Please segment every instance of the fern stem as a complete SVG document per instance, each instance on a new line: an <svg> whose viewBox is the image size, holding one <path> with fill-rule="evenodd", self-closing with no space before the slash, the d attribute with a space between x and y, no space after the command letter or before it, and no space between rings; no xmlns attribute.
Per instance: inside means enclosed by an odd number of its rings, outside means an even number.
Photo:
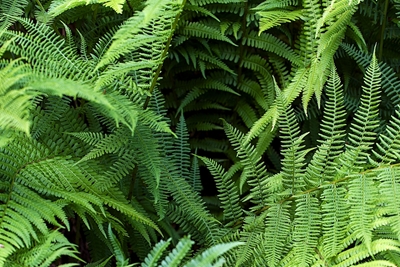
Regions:
<svg viewBox="0 0 400 267"><path fill-rule="evenodd" d="M379 46L379 50L378 59L380 62L382 58L383 48L384 39L386 24L387 18L387 14L389 2L389 0L386 0L385 3L383 15L383 20L381 30L380 41Z"/></svg>
<svg viewBox="0 0 400 267"><path fill-rule="evenodd" d="M170 47L171 42L181 14L186 3L186 0L184 0L182 3L180 10L176 16L171 28L171 33L167 41L161 57L162 63L160 63L158 67L152 80L152 82L150 86L149 93L150 94L146 99L144 104L143 109L147 109L152 93L154 90L155 86L156 86L159 75L160 75L164 60L169 50L169 45Z"/></svg>

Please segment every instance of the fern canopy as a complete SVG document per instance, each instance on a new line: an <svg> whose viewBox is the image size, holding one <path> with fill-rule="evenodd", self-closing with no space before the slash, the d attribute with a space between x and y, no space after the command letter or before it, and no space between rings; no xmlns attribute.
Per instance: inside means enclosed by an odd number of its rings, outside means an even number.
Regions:
<svg viewBox="0 0 400 267"><path fill-rule="evenodd" d="M400 177L400 118L399 1L352 0L92 0L47 0L34 2L23 0L1 0L0 9L0 267L40 266L163 267L227 266L244 267L400 266Z"/></svg>

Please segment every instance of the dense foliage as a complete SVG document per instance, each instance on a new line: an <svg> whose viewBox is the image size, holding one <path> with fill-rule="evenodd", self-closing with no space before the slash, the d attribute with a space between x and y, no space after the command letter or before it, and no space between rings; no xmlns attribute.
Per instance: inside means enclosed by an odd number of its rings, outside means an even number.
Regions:
<svg viewBox="0 0 400 267"><path fill-rule="evenodd" d="M1 0L0 8L0 266L144 266L211 266L400 266L400 81L399 77L400 5L399 0L146 0L91 0Z"/></svg>

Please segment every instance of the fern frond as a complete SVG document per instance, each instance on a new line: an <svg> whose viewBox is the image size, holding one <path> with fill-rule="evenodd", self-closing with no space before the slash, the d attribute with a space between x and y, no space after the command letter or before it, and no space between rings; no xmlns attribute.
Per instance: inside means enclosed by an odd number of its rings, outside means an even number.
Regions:
<svg viewBox="0 0 400 267"><path fill-rule="evenodd" d="M28 3L26 0L9 0L5 1L0 2L0 32L1 32L6 29L14 23L21 14L23 14L24 10Z"/></svg>
<svg viewBox="0 0 400 267"><path fill-rule="evenodd" d="M78 80L89 80L92 76L91 72L93 70L82 60L77 56L76 51L65 45L65 40L56 34L51 27L43 24L37 23L36 24L27 19L17 18L17 21L22 24L27 31L24 33L13 31L8 31L3 34L4 38L15 38L13 45L9 46L9 51L22 57L30 63L35 71L43 70L40 76L55 77L61 77ZM47 40L44 44L43 40Z"/></svg>
<svg viewBox="0 0 400 267"><path fill-rule="evenodd" d="M255 32L251 32L244 40L248 46L262 49L266 51L272 52L290 61L295 66L301 66L302 64L301 59L298 54L291 49L284 43L273 35L263 33L258 36Z"/></svg>
<svg viewBox="0 0 400 267"><path fill-rule="evenodd" d="M329 73L325 70L329 69L333 61L333 56L340 44L344 36L347 27L354 13L357 9L357 4L355 1L350 3L346 0L334 1L325 10L316 26L316 36L319 36L319 40L317 52L315 58L311 58L311 69L306 91L303 93L303 106L305 110L312 95L315 94L319 103L322 93L322 89L327 77ZM323 28L326 23L326 30Z"/></svg>
<svg viewBox="0 0 400 267"><path fill-rule="evenodd" d="M303 189L305 185L303 179L303 174L304 172L303 167L305 164L305 155L309 152L303 150L304 148L303 140L306 134L300 135L300 131L293 111L290 106L285 107L286 103L283 94L280 93L279 88L277 88L277 104L280 115L279 124L282 141L281 142L283 159L282 164L282 168L284 183L290 194L293 194Z"/></svg>
<svg viewBox="0 0 400 267"><path fill-rule="evenodd" d="M302 14L302 10L272 10L266 11L262 10L257 12L261 17L260 22L260 27L259 31L260 33L264 31L268 30L274 27L279 26L284 23L295 21L301 18Z"/></svg>
<svg viewBox="0 0 400 267"><path fill-rule="evenodd" d="M240 242L244 242L245 244L237 249L235 257L235 267L241 266L241 265L250 263L251 264L257 256L262 252L258 249L262 243L264 239L264 230L263 232L264 225L265 213L260 216L249 215L245 217L243 229L240 233Z"/></svg>
<svg viewBox="0 0 400 267"><path fill-rule="evenodd" d="M372 241L370 251L365 244L361 244L354 247L355 248L350 248L341 253L337 255L335 267L346 267L353 266L363 260L367 258L371 255L375 255L383 251L391 251L399 253L400 251L400 245L399 241L387 239L379 239ZM371 265L372 263L375 261L371 261ZM378 263L379 264L379 260Z"/></svg>
<svg viewBox="0 0 400 267"><path fill-rule="evenodd" d="M193 241L192 241L188 238L182 238L176 246L164 259L159 266L164 267L170 267L177 266L182 260L189 251L194 243Z"/></svg>
<svg viewBox="0 0 400 267"><path fill-rule="evenodd" d="M204 80L205 79L197 80L199 79L194 79L194 80L181 84L183 85L177 85L187 88L193 88L188 92L183 100L182 100L180 105L178 109L178 112L182 110L188 105L199 98L200 96L205 94L211 90L216 90L221 91L228 92L235 95L239 95L237 92L222 82L214 79Z"/></svg>
<svg viewBox="0 0 400 267"><path fill-rule="evenodd" d="M389 65L384 62L379 62L379 66L381 73L381 77L382 81L381 85L384 92L388 95L395 105L400 103L400 98L397 96L399 95L400 81L395 72ZM361 51L353 46L345 43L341 44L341 46L345 51L348 55L352 57L362 69L366 69L370 64L372 56L371 55Z"/></svg>
<svg viewBox="0 0 400 267"><path fill-rule="evenodd" d="M219 29L214 28L209 26L207 26L202 23L195 22L191 22L184 26L180 26L183 28L178 29L177 32L188 36L194 36L200 38L214 39L217 40L224 41L231 44L231 45L236 46L236 44L234 43L227 37L222 34Z"/></svg>
<svg viewBox="0 0 400 267"><path fill-rule="evenodd" d="M109 242L110 241L114 254L116 261L118 267L123 267L127 266L129 259L126 259L126 258L122 250L121 245L112 230L111 225L108 225L108 229L107 234Z"/></svg>
<svg viewBox="0 0 400 267"><path fill-rule="evenodd" d="M326 93L329 98L325 105L324 115L322 119L321 130L320 129L321 144L307 167L306 174L306 178L307 182L317 185L321 184L324 181L333 179L336 172L336 165L334 161L342 151L345 143L344 139L345 133L345 124L346 113L344 109L344 97L341 82L340 84L340 79L335 69L333 67L326 89Z"/></svg>
<svg viewBox="0 0 400 267"><path fill-rule="evenodd" d="M147 5L144 9L126 21L124 25L120 27L118 31L114 35L114 40L96 67L97 70L102 68L111 63L114 62L123 55L135 50L146 43L157 42L166 43L166 34L157 31L168 30L168 26L171 35L172 33L177 15L180 13L181 4L179 1L171 2L173 1L147 0ZM164 23L163 28L153 29L157 32L155 32L150 35L144 30L151 28L151 22L156 21L161 18ZM159 60L163 60L164 52L163 54L164 48L159 53L157 59L155 59L154 64L160 64Z"/></svg>
<svg viewBox="0 0 400 267"><path fill-rule="evenodd" d="M84 5L94 4L98 4L99 3L104 5L104 6L112 8L115 12L120 13L122 13L123 4L125 3L125 0L102 0L96 1L90 0L92 1L82 0L75 0L71 1L57 0L58 1L53 1L50 6L48 11L48 15L53 18L71 9Z"/></svg>
<svg viewBox="0 0 400 267"><path fill-rule="evenodd" d="M261 160L261 157L256 153L255 148L252 144L248 144L244 143L244 135L236 129L231 125L224 121L224 129L230 141L235 148L238 157L241 161L243 167L243 171L244 177L240 178L242 179L241 183L247 182L252 188L251 190L252 192L248 199L252 199L253 203L257 206L252 208L256 209L262 207L266 205L267 192L264 186L267 177L266 174L266 170L265 166Z"/></svg>
<svg viewBox="0 0 400 267"><path fill-rule="evenodd" d="M177 151L176 156L177 156L176 161L178 164L178 175L182 177L189 177L190 163L190 147L188 142L189 138L189 135L187 129L186 123L182 113L181 115L178 123L176 133L177 131L177 136L176 140L173 145Z"/></svg>
<svg viewBox="0 0 400 267"><path fill-rule="evenodd" d="M5 263L5 266L15 267L20 266L41 266L45 267L50 266L56 260L62 256L72 257L78 260L77 253L77 248L67 240L67 239L63 234L56 230L50 232L46 235L40 235L37 241L29 247L21 250L17 253L9 257ZM79 263L72 263L70 264L64 264L59 266L79 266Z"/></svg>
<svg viewBox="0 0 400 267"><path fill-rule="evenodd" d="M324 189L322 196L323 201L321 209L322 211L322 220L323 242L322 252L324 257L329 258L336 256L343 248L343 241L347 233L347 228L349 220L348 211L350 207L345 198L346 190L341 186L335 185L331 185Z"/></svg>
<svg viewBox="0 0 400 267"><path fill-rule="evenodd" d="M169 215L172 221L179 223L182 228L195 235L192 237L209 244L217 244L219 239L217 222L205 208L204 203L196 193L184 179L178 179L176 175L175 177L169 177L169 190L177 203L186 203L176 207L170 206L170 211Z"/></svg>
<svg viewBox="0 0 400 267"><path fill-rule="evenodd" d="M160 260L171 241L171 239L166 240L168 241L164 241L162 240L155 245L149 253L142 264L141 263L141 267L154 267L158 266L158 261Z"/></svg>
<svg viewBox="0 0 400 267"><path fill-rule="evenodd" d="M203 186L201 182L201 178L200 174L198 158L197 157L193 157L191 166L190 170L189 183L194 190L194 191L199 192L200 192L203 190ZM195 155L197 155L197 149L196 147L194 154Z"/></svg>
<svg viewBox="0 0 400 267"><path fill-rule="evenodd" d="M29 108L31 108L32 100L37 94L33 92L28 91L26 87L21 89L13 90L8 90L8 92L1 94L0 105L0 122L0 132L2 133L2 137L0 139L0 143L4 144L7 143L10 137L8 133L15 130L23 132L29 135L31 123L28 118L29 118ZM5 83L10 82L7 76L4 78ZM17 80L23 78L18 75ZM2 74L0 69L0 76ZM10 73L11 75L14 73Z"/></svg>
<svg viewBox="0 0 400 267"><path fill-rule="evenodd" d="M289 211L290 209L290 202L285 202L281 204L279 203L272 204L270 208L267 210L267 214L265 231L264 246L265 252L267 259L267 264L272 267L279 266L279 263L282 257L288 249L286 246L290 232L291 220Z"/></svg>
<svg viewBox="0 0 400 267"><path fill-rule="evenodd" d="M390 226L392 230L396 235L399 240L400 238L400 221L399 206L400 202L398 198L394 197L397 192L400 188L399 187L398 176L399 178L398 168L386 167L388 168L384 168L378 173L377 178L380 182L379 187L379 194L381 194L381 198L382 204L383 202L386 207L384 212L390 216Z"/></svg>
<svg viewBox="0 0 400 267"><path fill-rule="evenodd" d="M291 103L298 97L305 86L307 80L306 78L309 72L308 68L299 68L296 72L291 82L287 87L283 89L282 93L286 100L287 104ZM273 130L277 122L279 117L279 113L278 108L275 102L266 113L255 123L250 130L246 135L246 142L249 142L259 135L271 122Z"/></svg>
<svg viewBox="0 0 400 267"><path fill-rule="evenodd" d="M260 4L255 8L253 9L258 10L266 10L278 8L283 8L287 7L294 6L298 5L298 0L282 0L280 1L265 1Z"/></svg>
<svg viewBox="0 0 400 267"><path fill-rule="evenodd" d="M358 239L359 238L365 245L371 252L372 236L372 225L374 218L374 211L376 207L376 202L378 191L374 185L373 176L368 174L355 175L355 177L350 181L349 188L349 193L350 209L349 214L351 219L349 225L352 230Z"/></svg>
<svg viewBox="0 0 400 267"><path fill-rule="evenodd" d="M363 94L361 100L361 104L354 117L354 122L350 125L349 140L349 144L343 157L347 159L342 163L346 166L355 166L367 162L366 154L368 149L370 149L374 142L376 136L375 129L379 127L378 113L378 109L380 101L380 73L376 58L374 56L364 78Z"/></svg>
<svg viewBox="0 0 400 267"><path fill-rule="evenodd" d="M229 243L216 245L210 248L209 248L201 254L192 259L192 260L183 266L184 267L190 267L205 266L216 267L223 266L225 262L224 258L217 258L221 256L221 255L234 248L238 246L243 245L243 243L239 242L233 242Z"/></svg>
<svg viewBox="0 0 400 267"><path fill-rule="evenodd" d="M386 127L385 132L379 135L378 143L376 145L376 150L373 151L373 153L379 160L381 164L390 164L400 158L398 151L399 142L400 136L398 136L400 133L400 119L399 121L400 112L397 108L395 111L395 115L392 116L390 122Z"/></svg>
<svg viewBox="0 0 400 267"><path fill-rule="evenodd" d="M222 205L221 205L224 210L224 220L230 223L234 223L241 219L243 212L239 200L239 196L234 184L232 180L230 180L227 174L223 169L223 167L214 160L203 157L198 156L206 165L210 171L216 181L217 187L220 193L218 196L220 200Z"/></svg>
<svg viewBox="0 0 400 267"><path fill-rule="evenodd" d="M315 261L314 252L315 248L317 247L321 224L320 220L321 218L319 207L319 203L316 197L311 195L309 192L296 199L296 207L294 223L293 238L293 245L294 255L290 262L294 266L309 266Z"/></svg>

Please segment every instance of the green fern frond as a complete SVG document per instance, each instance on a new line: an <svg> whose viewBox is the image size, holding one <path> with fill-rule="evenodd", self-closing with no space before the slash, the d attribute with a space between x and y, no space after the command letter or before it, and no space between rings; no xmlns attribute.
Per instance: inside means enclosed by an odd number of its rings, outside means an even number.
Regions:
<svg viewBox="0 0 400 267"><path fill-rule="evenodd" d="M96 68L98 70L114 62L123 55L127 55L130 51L134 51L149 42L156 42L167 43L166 34L157 33L156 31L169 30L171 34L176 23L176 18L180 12L180 10L182 3L178 2L155 0L148 0L145 8L134 16L127 20L124 25L120 27L118 31L114 35L114 40L101 60L97 65ZM150 21L157 21L161 18L164 24L162 28L156 28L154 33L150 34L146 33L146 29L151 29ZM159 60L163 60L164 52L164 48L162 48L154 62L154 64L160 64Z"/></svg>
<svg viewBox="0 0 400 267"><path fill-rule="evenodd" d="M55 147L51 140L52 136L57 138L57 133L53 132L48 138L48 146L33 140L21 137L11 146L9 145L2 150L1 156L2 164L20 166L17 175L13 167L2 173L4 181L2 185L4 193L2 206L7 207L2 215L1 231L6 231L3 242L9 249L7 253L11 253L16 249L22 246L23 242L27 242L25 246L29 246L32 239L36 237L35 228L44 233L48 233L46 222L58 227L69 226L64 209L77 204L77 210L89 228L90 226L85 218L92 217L99 225L108 220L105 216L112 222L113 216L104 210L105 205L128 216L137 223L144 223L152 227L158 228L151 220L134 209L116 189L98 190L95 183L101 180L98 173L94 172L90 167L101 169L99 165L92 166L83 164L78 165L68 157L55 156L51 153L60 153L60 147L55 150L49 150L48 147ZM21 158L21 152L28 149L34 153L29 156ZM23 231L7 226L10 222L14 225L24 224L18 229L27 229ZM41 195L51 196L59 201L49 201ZM14 186L10 188L11 177L14 177ZM64 154L71 148L64 147ZM27 206L19 204L20 203L31 203ZM30 187L25 186L28 182Z"/></svg>
<svg viewBox="0 0 400 267"><path fill-rule="evenodd" d="M379 66L381 73L381 77L382 81L381 85L384 92L388 95L395 105L400 103L400 98L397 96L399 95L400 81L395 72L389 65L384 62L379 62ZM371 55L361 51L355 47L348 44L344 43L340 45L345 51L348 55L352 57L362 69L367 69L370 64L372 56Z"/></svg>
<svg viewBox="0 0 400 267"><path fill-rule="evenodd" d="M336 1L331 3L325 10L318 22L315 31L316 37L319 37L317 52L315 58L311 58L311 69L306 91L303 93L303 106L305 110L312 95L315 93L318 101L320 101L323 86L329 73L326 71L331 65L333 61L333 56L342 41L348 25L354 13L357 9L357 5L356 1L350 3L346 0L341 1Z"/></svg>
<svg viewBox="0 0 400 267"><path fill-rule="evenodd" d="M228 251L242 244L243 243L238 242L234 242L216 245L209 248L202 253L191 259L183 265L185 258L191 249L191 248L194 243L189 237L184 237L179 240L179 242L173 250L166 255L165 254L168 247L171 242L171 239L157 243L149 253L144 261L141 265L141 267L154 267L158 266L169 267L174 267L179 266L190 267L201 266L218 267L222 266L225 261L222 255ZM159 264L159 262L164 255L166 256L163 259Z"/></svg>
<svg viewBox="0 0 400 267"><path fill-rule="evenodd" d="M240 205L238 192L232 180L230 180L226 172L224 171L222 166L213 160L203 157L198 156L206 165L210 171L216 181L217 187L220 193L218 196L221 202L221 205L224 210L224 221L231 223L236 222L242 218L243 213L242 209Z"/></svg>
<svg viewBox="0 0 400 267"><path fill-rule="evenodd" d="M188 36L194 36L200 38L214 39L217 40L224 41L231 44L231 45L236 46L236 44L234 43L227 37L222 34L219 29L214 28L209 26L207 26L202 23L195 22L191 22L184 26L180 26L183 28L178 29L177 32Z"/></svg>
<svg viewBox="0 0 400 267"><path fill-rule="evenodd" d="M247 54L243 56L242 63L244 68L257 72L266 77L270 77L271 75L271 71L265 59L264 59L259 55L249 54Z"/></svg>
<svg viewBox="0 0 400 267"><path fill-rule="evenodd" d="M126 258L121 248L121 245L112 230L111 225L110 226L109 224L107 233L108 235L108 240L110 241L114 254L116 261L117 266L120 267L127 267L127 265L129 261L130 260Z"/></svg>
<svg viewBox="0 0 400 267"><path fill-rule="evenodd" d="M202 79L202 80L195 79L190 82L179 85L177 86L183 86L186 88L194 88L190 90L182 101L178 109L178 112L182 110L188 105L192 102L199 98L202 95L206 93L210 90L216 90L221 91L228 92L235 95L239 95L237 92L222 82L214 79L206 80Z"/></svg>
<svg viewBox="0 0 400 267"><path fill-rule="evenodd" d="M317 185L327 180L333 180L336 172L335 168L337 167L334 161L342 151L345 143L344 139L345 133L345 124L346 113L344 109L344 97L341 82L340 84L340 79L335 69L333 67L326 89L326 93L329 98L325 105L324 115L322 121L320 133L321 141L321 145L314 155L310 163L307 167L305 179L309 182Z"/></svg>
<svg viewBox="0 0 400 267"><path fill-rule="evenodd" d="M264 11L264 9L259 8L263 11L258 11L258 13L261 17L260 22L260 27L259 31L260 33L287 22L295 21L301 18L302 16L302 10L291 10L293 11L285 10L274 10Z"/></svg>
<svg viewBox="0 0 400 267"><path fill-rule="evenodd" d="M194 243L193 241L192 241L188 238L182 238L173 250L166 256L162 262L161 261L160 267L171 267L178 266L178 264L182 261L186 254L190 251L191 247Z"/></svg>
<svg viewBox="0 0 400 267"><path fill-rule="evenodd" d="M106 0L94 1L80 0L68 1L58 0L56 1L52 1L48 11L48 15L53 18L69 10L80 6L92 4L97 4L99 3L104 5L104 6L112 8L115 12L120 13L122 13L123 4L125 3L125 0Z"/></svg>
<svg viewBox="0 0 400 267"><path fill-rule="evenodd" d="M304 150L304 138L306 134L300 135L300 130L297 123L293 110L290 106L286 107L286 100L277 87L277 104L280 115L279 124L281 136L282 155L284 156L282 163L282 167L284 183L291 194L302 190L304 186L303 176L304 172L303 166L305 165L305 155L309 152Z"/></svg>
<svg viewBox="0 0 400 267"><path fill-rule="evenodd" d="M344 248L343 241L347 233L347 228L349 220L348 211L350 207L345 198L346 190L341 186L334 185L330 185L323 190L322 197L323 200L321 209L322 211L322 220L323 242L322 253L325 258L329 258L333 257L339 253Z"/></svg>
<svg viewBox="0 0 400 267"><path fill-rule="evenodd" d="M4 264L11 267L24 266L35 267L39 266L42 267L46 267L50 266L54 261L62 256L72 257L78 260L77 253L77 247L70 243L64 235L58 231L52 231L46 235L39 236L36 242L30 246L22 250L17 254L11 255ZM59 265L64 267L75 266L79 266L79 263L72 263L70 264L65 264Z"/></svg>
<svg viewBox="0 0 400 267"><path fill-rule="evenodd" d="M88 263L90 264L85 265L85 267L106 267L109 261L111 260L112 256L108 257L108 258L104 260L100 260L96 262Z"/></svg>
<svg viewBox="0 0 400 267"><path fill-rule="evenodd" d="M295 218L293 224L294 228L292 244L294 252L294 256L291 260L291 266L310 266L315 260L314 251L317 247L321 224L320 220L321 218L319 207L319 202L317 198L309 193L307 193L296 199L296 205Z"/></svg>
<svg viewBox="0 0 400 267"><path fill-rule="evenodd" d="M291 82L287 87L282 90L282 94L285 98L287 103L291 103L298 97L305 86L307 80L306 78L309 72L308 68L301 68L297 70ZM273 124L272 125L273 130L277 122L279 117L279 113L278 108L275 102L266 113L257 121L246 135L246 142L249 142L259 135L269 124Z"/></svg>
<svg viewBox="0 0 400 267"><path fill-rule="evenodd" d="M16 21L19 16L23 14L24 10L24 9L28 3L26 0L9 0L5 1L0 2L0 32L8 28Z"/></svg>
<svg viewBox="0 0 400 267"><path fill-rule="evenodd" d="M382 196L381 201L386 204L385 213L390 216L390 226L393 232L399 239L400 235L399 227L400 225L400 216L398 207L400 203L398 198L392 196L396 196L392 193L397 193L399 189L399 184L397 181L399 173L398 172L398 168L387 167L378 172L377 178L380 182L379 187L379 193Z"/></svg>
<svg viewBox="0 0 400 267"><path fill-rule="evenodd" d="M22 24L26 31L26 33L17 32L15 31L6 31L0 39L5 38L15 38L14 44L9 46L9 51L24 58L26 60L32 65L34 70L46 70L41 73L41 76L54 77L63 77L77 80L79 79L86 80L93 75L89 74L92 69L87 66L83 60L79 59L75 51L65 45L65 40L56 34L51 27L43 24L37 23L36 24L27 19L17 18L17 21ZM48 40L43 46L43 40Z"/></svg>
<svg viewBox="0 0 400 267"><path fill-rule="evenodd" d="M187 129L186 123L182 113L179 120L177 127L176 134L177 132L177 136L176 140L173 145L177 152L176 158L175 160L178 164L178 172L177 174L182 177L189 177L190 163L190 147L188 142L189 138L189 135Z"/></svg>
<svg viewBox="0 0 400 267"><path fill-rule="evenodd" d="M269 106L268 102L266 100L261 87L260 84L253 80L248 78L244 78L240 83L237 88L238 90L246 93L252 96L261 107L265 110L267 110Z"/></svg>
<svg viewBox="0 0 400 267"><path fill-rule="evenodd" d="M212 247L209 248L201 254L197 256L191 260L186 264L182 267L189 267L206 266L215 267L224 266L225 260L225 259L221 257L221 255L234 248L238 246L243 245L244 244L240 242L233 242L229 243L216 245Z"/></svg>
<svg viewBox="0 0 400 267"><path fill-rule="evenodd" d="M229 2L226 0L189 0L190 3L194 5L201 6L209 5L210 4L222 4L231 3L233 4L240 3L238 4L243 3L243 0L229 0Z"/></svg>
<svg viewBox="0 0 400 267"><path fill-rule="evenodd" d="M361 164L367 162L366 154L368 149L370 149L374 142L376 136L375 129L379 127L378 113L378 109L380 101L380 70L375 56L373 56L371 64L367 70L364 80L363 93L361 100L361 104L354 117L354 122L350 125L349 142L345 153L343 156L347 160L342 163L346 166Z"/></svg>
<svg viewBox="0 0 400 267"><path fill-rule="evenodd" d="M3 145L8 142L10 137L8 133L16 130L27 133L29 136L31 123L29 120L29 110L32 104L32 100L38 95L36 92L31 91L26 87L24 85L30 75L29 70L26 65L21 64L17 61L13 61L4 68L0 69L0 77L3 82L0 86L0 111L1 109L0 118L1 118L0 129L2 136L0 139L0 143Z"/></svg>
<svg viewBox="0 0 400 267"><path fill-rule="evenodd" d="M164 241L162 240L154 246L152 250L149 253L142 264L141 263L141 267L154 267L158 266L158 261L160 260L171 241L171 239L166 240L168 241Z"/></svg>
<svg viewBox="0 0 400 267"><path fill-rule="evenodd" d="M242 119L246 126L249 128L257 121L257 114L253 107L244 101L242 100L240 100L237 104L235 108L235 110Z"/></svg>
<svg viewBox="0 0 400 267"><path fill-rule="evenodd" d="M217 16L214 15L211 11L206 8L197 5L189 4L185 4L185 11L191 11L196 13L197 14L195 15L200 14L212 17L214 19L219 22L220 21ZM185 16L181 17L183 19L184 17Z"/></svg>
<svg viewBox="0 0 400 267"><path fill-rule="evenodd" d="M200 174L198 158L197 157L193 157L191 166L190 171L189 179L189 183L194 190L194 191L199 192L200 192L203 190L203 186L201 182L201 178ZM197 155L197 151L198 149L196 147L194 154L195 155Z"/></svg>
<svg viewBox="0 0 400 267"><path fill-rule="evenodd" d="M266 188L263 186L267 178L266 174L266 170L265 166L261 160L261 157L256 153L255 148L252 144L248 144L244 143L244 136L241 132L236 129L231 125L224 121L224 129L230 141L234 147L237 153L237 156L241 161L243 168L243 177L241 177L241 184L244 184L246 181L252 188L252 194L249 196L256 205L255 209L262 207L266 205L266 198L268 197L266 193Z"/></svg>
<svg viewBox="0 0 400 267"><path fill-rule="evenodd" d="M248 46L257 48L262 49L266 51L272 52L290 61L295 66L301 66L302 64L301 59L297 53L293 51L290 47L274 36L270 34L263 33L258 36L255 32L251 32L244 40Z"/></svg>
<svg viewBox="0 0 400 267"><path fill-rule="evenodd" d="M398 136L400 133L400 119L399 121L400 112L397 108L395 111L395 115L391 117L390 121L386 127L385 132L379 135L378 142L376 145L376 149L373 152L377 159L379 160L380 164L390 164L394 162L400 158L398 151L399 142L400 136Z"/></svg>
<svg viewBox="0 0 400 267"><path fill-rule="evenodd" d="M243 229L240 233L240 242L244 242L243 246L240 246L235 253L235 267L240 266L244 264L252 263L257 256L262 252L258 249L262 243L264 239L264 234L263 230L264 226L265 213L260 216L255 216L251 215L244 217L244 224Z"/></svg>
<svg viewBox="0 0 400 267"><path fill-rule="evenodd" d="M362 35L361 31L354 22L350 21L348 24L348 29L346 35L351 39L355 41L358 47L361 51L367 51L367 45L365 40L363 36Z"/></svg>
<svg viewBox="0 0 400 267"><path fill-rule="evenodd" d="M375 201L377 198L378 190L374 185L373 176L366 174L361 174L356 176L350 181L349 188L349 195L350 209L349 213L350 217L350 221L349 226L358 238L365 244L369 251L371 251L372 237L372 225L374 218L374 210L376 209L376 205Z"/></svg>
<svg viewBox="0 0 400 267"><path fill-rule="evenodd" d="M347 250L337 255L336 262L335 267L346 267L353 266L363 260L367 258L371 255L375 255L385 250L389 251L393 251L399 253L400 251L399 247L400 245L399 241L387 239L377 239L372 242L370 251L366 249L366 244L361 244ZM373 259L370 264L374 263ZM389 266L391 265L386 265ZM379 260L378 263L379 264Z"/></svg>
<svg viewBox="0 0 400 267"><path fill-rule="evenodd" d="M178 207L170 206L170 211L169 215L172 221L179 223L181 227L187 231L189 230L194 237L200 241L210 244L217 244L219 239L217 222L205 208L204 203L196 193L185 180L177 176L169 178L169 190L177 203L186 203Z"/></svg>
<svg viewBox="0 0 400 267"><path fill-rule="evenodd" d="M297 0L282 0L280 1L265 1L260 4L255 8L253 9L258 10L265 10L279 8L283 8L293 6L297 6L299 1Z"/></svg>
<svg viewBox="0 0 400 267"><path fill-rule="evenodd" d="M291 220L289 211L290 209L290 202L285 202L281 204L279 203L272 204L267 211L266 225L265 230L264 247L268 266L274 267L279 266L279 263L282 257L288 250L287 246L288 237L290 234Z"/></svg>

